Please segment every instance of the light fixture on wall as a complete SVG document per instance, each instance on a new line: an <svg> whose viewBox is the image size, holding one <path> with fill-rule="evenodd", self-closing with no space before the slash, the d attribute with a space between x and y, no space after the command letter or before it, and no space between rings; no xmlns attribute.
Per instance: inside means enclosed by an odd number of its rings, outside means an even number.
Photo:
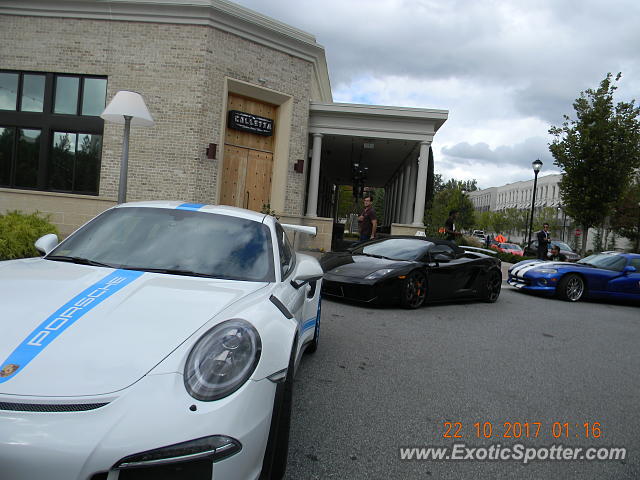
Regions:
<svg viewBox="0 0 640 480"><path fill-rule="evenodd" d="M216 157L217 144L213 143L210 143L206 149L206 154L208 159L215 159Z"/></svg>
<svg viewBox="0 0 640 480"><path fill-rule="evenodd" d="M106 121L111 123L124 124L124 128L122 154L120 168L120 175L118 191L118 203L124 203L126 200L128 167L128 153L130 129L130 125L143 126L154 126L154 122L147 108L141 95L135 92L123 90L117 92L100 116Z"/></svg>

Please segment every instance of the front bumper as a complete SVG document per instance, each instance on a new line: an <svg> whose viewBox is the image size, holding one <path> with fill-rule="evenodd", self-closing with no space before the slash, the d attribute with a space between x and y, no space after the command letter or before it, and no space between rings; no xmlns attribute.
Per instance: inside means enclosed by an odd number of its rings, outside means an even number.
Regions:
<svg viewBox="0 0 640 480"><path fill-rule="evenodd" d="M333 275L325 273L322 284L322 294L325 296L337 297L359 302L370 303L390 303L398 300L400 292L399 282L395 278L367 280L360 278L348 277Z"/></svg>
<svg viewBox="0 0 640 480"><path fill-rule="evenodd" d="M76 399L57 399L57 404L108 403L101 407L85 411L63 412L44 412L0 410L0 479L5 480L88 480L95 478L118 478L111 470L117 462L127 456L211 435L225 435L238 440L242 446L241 452L213 464L210 478L237 479L255 479L259 475L268 437L276 385L267 379L256 381L250 380L240 389L228 397L212 402L200 402L189 396L184 387L182 374L148 375L132 386L106 398ZM36 399L0 395L0 403L41 403ZM121 477L133 478L127 473ZM49 404L52 399L42 399Z"/></svg>
<svg viewBox="0 0 640 480"><path fill-rule="evenodd" d="M515 288L527 291L541 293L541 294L552 295L556 293L556 282L542 277L540 278L521 277L513 276L510 272L509 274L507 284ZM542 279L546 284L541 283Z"/></svg>

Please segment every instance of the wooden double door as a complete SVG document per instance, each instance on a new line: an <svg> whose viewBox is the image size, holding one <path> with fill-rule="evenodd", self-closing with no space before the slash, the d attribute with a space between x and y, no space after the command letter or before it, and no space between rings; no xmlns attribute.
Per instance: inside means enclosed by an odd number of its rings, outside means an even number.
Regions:
<svg viewBox="0 0 640 480"><path fill-rule="evenodd" d="M225 135L225 141L220 204L236 206L256 211L261 211L264 205L270 204L270 199L273 165L273 136L263 136L252 133L227 128ZM275 106L237 95L230 94L228 100L228 110L236 110L268 118L275 120L277 110Z"/></svg>
<svg viewBox="0 0 640 480"><path fill-rule="evenodd" d="M261 212L263 206L270 203L271 182L273 162L273 153L229 145L225 145L222 191L220 204L236 206Z"/></svg>

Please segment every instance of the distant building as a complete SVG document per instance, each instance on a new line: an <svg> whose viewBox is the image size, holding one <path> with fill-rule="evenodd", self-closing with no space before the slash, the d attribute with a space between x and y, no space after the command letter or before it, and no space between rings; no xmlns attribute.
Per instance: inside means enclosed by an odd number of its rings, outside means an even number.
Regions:
<svg viewBox="0 0 640 480"><path fill-rule="evenodd" d="M468 196L474 206L475 210L479 212L490 211L496 212L514 208L520 210L530 210L533 193L534 178L530 180L517 182L470 192ZM559 228L556 239L565 241L573 246L581 242L580 236L582 233L579 226L574 224L574 220L567 216L562 207L559 184L563 174L552 174L538 177L535 205L536 209L548 207L556 208L554 217L548 219L549 222L555 221ZM589 228L587 243L587 249L592 249L596 230ZM626 239L616 237L616 248L628 248L630 245ZM515 241L525 240L519 232L512 232L511 239ZM533 225L534 230L539 228L539 225ZM577 231L580 235L576 235Z"/></svg>
<svg viewBox="0 0 640 480"><path fill-rule="evenodd" d="M533 192L533 187L534 179L526 181L522 181L491 188L470 192L468 196L477 211L503 211L510 208L523 209L530 209ZM561 173L543 176L538 178L536 197L536 207L561 207L561 203L559 187L559 183L562 177Z"/></svg>

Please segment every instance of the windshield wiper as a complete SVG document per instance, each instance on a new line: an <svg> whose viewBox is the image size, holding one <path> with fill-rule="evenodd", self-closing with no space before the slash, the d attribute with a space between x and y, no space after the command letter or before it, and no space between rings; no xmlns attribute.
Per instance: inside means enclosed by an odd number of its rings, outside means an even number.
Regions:
<svg viewBox="0 0 640 480"><path fill-rule="evenodd" d="M49 260L70 262L73 263L84 265L98 266L112 268L119 268L116 266L92 260L86 258L70 256L60 255L55 255L51 256L44 257Z"/></svg>
<svg viewBox="0 0 640 480"><path fill-rule="evenodd" d="M381 259L393 260L397 260L396 259L381 255L375 254L366 253L362 253L363 255Z"/></svg>
<svg viewBox="0 0 640 480"><path fill-rule="evenodd" d="M239 280L241 281L245 279L239 277L219 275L209 274L202 273L189 270L177 269L157 268L137 267L133 267L123 266L122 269L129 270L134 270L155 273L169 274L174 275L189 276L218 279L235 280Z"/></svg>

